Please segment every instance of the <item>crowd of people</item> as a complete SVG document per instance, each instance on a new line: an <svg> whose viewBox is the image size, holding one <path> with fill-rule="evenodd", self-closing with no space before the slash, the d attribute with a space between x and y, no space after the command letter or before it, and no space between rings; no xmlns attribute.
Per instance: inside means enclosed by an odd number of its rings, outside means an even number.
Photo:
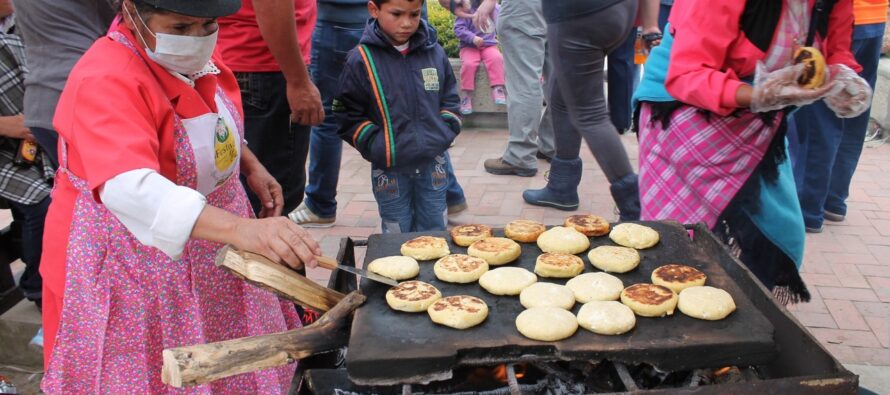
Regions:
<svg viewBox="0 0 890 395"><path fill-rule="evenodd" d="M577 193L582 174L581 141L585 141L606 177L621 220L666 220L707 224L782 302L806 302L810 295L799 275L806 232L820 232L824 221L844 221L850 182L862 148L887 12L887 0L439 0L455 17L454 32L460 43L461 71L456 75L433 27L425 20L427 3L417 0L0 0L0 195L22 230L23 292L42 309L46 375L41 388L48 393L168 393L160 378L162 349L276 332L302 326L300 308L223 272L212 263L223 244L258 253L298 270L315 266L321 248L304 228L334 226L343 140L370 163L371 185L384 233L445 230L451 216L467 213L467 202L447 152L462 128L462 117L474 113L475 74L484 63L493 103L507 105L508 136L504 154L484 161L485 171L497 176L536 176L540 158L550 163L546 187L522 192L526 203L571 211L587 198ZM196 388L205 392L287 393L294 365L222 379ZM800 47L820 48L828 65L826 83L811 89L799 85L806 66L792 62ZM638 174L619 137L627 130L637 130L640 148ZM641 48L650 55L643 66L633 60Z"/></svg>

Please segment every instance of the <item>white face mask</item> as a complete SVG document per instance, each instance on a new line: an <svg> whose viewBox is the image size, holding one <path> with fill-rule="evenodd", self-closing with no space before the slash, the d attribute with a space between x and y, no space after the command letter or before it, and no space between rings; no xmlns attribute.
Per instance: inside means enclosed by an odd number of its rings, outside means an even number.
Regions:
<svg viewBox="0 0 890 395"><path fill-rule="evenodd" d="M209 62L216 45L218 30L209 35L200 37L165 34L152 32L136 12L138 19L149 33L156 37L156 44L154 52L150 49L142 36L140 38L145 46L146 52L149 58L166 69L186 75L194 74L202 70ZM125 11L129 14L127 7L123 7Z"/></svg>

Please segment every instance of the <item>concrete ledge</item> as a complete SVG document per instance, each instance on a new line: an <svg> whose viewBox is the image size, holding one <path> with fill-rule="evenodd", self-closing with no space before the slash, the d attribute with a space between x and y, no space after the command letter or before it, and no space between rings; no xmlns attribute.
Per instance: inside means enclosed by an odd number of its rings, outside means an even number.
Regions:
<svg viewBox="0 0 890 395"><path fill-rule="evenodd" d="M491 97L490 83L488 78L488 74L484 64L480 64L475 77L475 89L472 97L474 113L464 117L463 124L463 128L490 128L507 129L507 110L505 105L495 105ZM461 61L458 57L450 59L451 65L458 83L458 89L460 92L460 73Z"/></svg>

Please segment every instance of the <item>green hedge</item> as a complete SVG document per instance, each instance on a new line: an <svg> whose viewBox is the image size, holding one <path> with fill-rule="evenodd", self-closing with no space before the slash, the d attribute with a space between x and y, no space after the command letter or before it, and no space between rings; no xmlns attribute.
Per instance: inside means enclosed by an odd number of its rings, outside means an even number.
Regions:
<svg viewBox="0 0 890 395"><path fill-rule="evenodd" d="M459 58L459 42L453 31L454 21L454 17L448 10L444 8L436 0L427 0L428 8L428 16L430 24L437 30L438 36L438 41L444 48L448 56L452 58Z"/></svg>

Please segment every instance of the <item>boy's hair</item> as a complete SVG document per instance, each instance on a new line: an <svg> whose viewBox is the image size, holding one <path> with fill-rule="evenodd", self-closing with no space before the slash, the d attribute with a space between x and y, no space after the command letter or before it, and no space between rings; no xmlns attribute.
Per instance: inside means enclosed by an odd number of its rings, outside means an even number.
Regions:
<svg viewBox="0 0 890 395"><path fill-rule="evenodd" d="M370 0L376 7L380 8L383 4L388 2L390 0ZM416 1L414 0L408 0L406 1L412 2ZM420 0L421 3L425 2L425 0Z"/></svg>

